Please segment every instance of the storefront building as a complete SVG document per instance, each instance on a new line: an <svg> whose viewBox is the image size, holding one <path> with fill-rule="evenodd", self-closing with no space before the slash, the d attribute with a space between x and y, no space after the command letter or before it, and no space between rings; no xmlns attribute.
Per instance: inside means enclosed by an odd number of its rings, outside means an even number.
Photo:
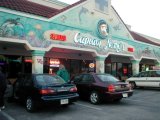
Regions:
<svg viewBox="0 0 160 120"><path fill-rule="evenodd" d="M160 44L152 42L152 43L142 41L138 41L124 23L111 5L111 0L82 0L72 5L67 6L64 3L62 8L53 8L45 6L25 0L20 1L18 0L2 0L0 4L0 65L5 68L6 73L14 77L20 72L27 73L50 73L52 74L57 71L59 64L64 64L71 75L71 76L78 73L85 72L110 73L117 77L120 75L125 78L135 74L144 69L144 65L148 65L148 69L160 65Z"/></svg>

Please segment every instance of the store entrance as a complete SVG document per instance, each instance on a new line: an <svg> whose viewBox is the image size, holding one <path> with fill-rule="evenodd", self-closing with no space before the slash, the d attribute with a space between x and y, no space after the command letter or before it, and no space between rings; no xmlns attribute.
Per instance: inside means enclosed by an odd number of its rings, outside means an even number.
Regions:
<svg viewBox="0 0 160 120"><path fill-rule="evenodd" d="M87 72L95 72L95 68L91 69L89 66L90 63L94 63L95 65L95 61L93 60L80 60L72 59L56 58L43 58L45 59L44 62L45 60L44 65L44 73L56 74L59 68L59 65L62 64L63 64L69 73L70 74L70 78L71 78L77 74ZM52 64L53 62L55 64ZM51 62L52 59L52 63ZM54 61L55 59L55 63Z"/></svg>
<svg viewBox="0 0 160 120"><path fill-rule="evenodd" d="M156 60L144 59L143 58L140 62L139 72L140 70L140 72L144 71L153 70L153 68L156 64Z"/></svg>
<svg viewBox="0 0 160 120"><path fill-rule="evenodd" d="M111 74L116 77L120 80L124 81L131 76L132 76L132 65L130 59L126 57L120 56L110 56L106 59L105 64L105 73L107 73Z"/></svg>
<svg viewBox="0 0 160 120"><path fill-rule="evenodd" d="M50 73L54 74L57 73L60 64L63 64L69 73L71 78L77 74L85 72L95 72L95 65L93 68L92 64L96 65L95 64L95 58L93 56L94 53L93 53L86 51L74 50L76 49L58 48L54 47L49 51L45 53L44 62L44 73Z"/></svg>
<svg viewBox="0 0 160 120"><path fill-rule="evenodd" d="M31 73L32 71L32 61L26 61L25 57L24 56L12 55L0 55L3 56L3 59L0 59L0 65L2 68L3 72L6 76L8 79L15 79L17 78L19 73Z"/></svg>

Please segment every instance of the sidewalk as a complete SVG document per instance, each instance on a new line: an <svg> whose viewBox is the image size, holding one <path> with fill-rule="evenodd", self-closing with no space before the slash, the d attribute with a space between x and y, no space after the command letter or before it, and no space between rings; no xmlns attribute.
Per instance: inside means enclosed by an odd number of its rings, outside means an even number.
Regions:
<svg viewBox="0 0 160 120"><path fill-rule="evenodd" d="M0 120L16 120L14 119L6 113L2 111L0 111Z"/></svg>

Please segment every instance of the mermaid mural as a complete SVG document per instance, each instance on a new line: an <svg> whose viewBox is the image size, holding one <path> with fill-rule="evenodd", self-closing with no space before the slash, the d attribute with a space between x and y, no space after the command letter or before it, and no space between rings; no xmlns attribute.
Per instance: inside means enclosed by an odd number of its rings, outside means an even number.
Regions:
<svg viewBox="0 0 160 120"><path fill-rule="evenodd" d="M0 29L0 37L5 37L19 39L23 40L27 40L30 44L31 46L36 47L42 47L44 48L49 46L50 45L50 41L48 41L44 40L43 35L43 33L42 26L39 24L29 26L31 28L26 31L24 26L20 21L20 18L13 19L11 18L6 20L1 24ZM24 25L26 26L28 26L28 24Z"/></svg>
<svg viewBox="0 0 160 120"><path fill-rule="evenodd" d="M20 23L20 18L15 18L17 19L7 19L0 27L0 37L8 37L17 38L21 38L22 39L25 35L24 28L23 24Z"/></svg>

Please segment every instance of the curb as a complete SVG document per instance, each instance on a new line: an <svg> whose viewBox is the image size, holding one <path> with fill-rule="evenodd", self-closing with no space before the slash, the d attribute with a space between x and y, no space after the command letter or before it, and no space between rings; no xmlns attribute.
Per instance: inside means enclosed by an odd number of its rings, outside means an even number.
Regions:
<svg viewBox="0 0 160 120"><path fill-rule="evenodd" d="M15 120L15 119L5 112L1 111L0 113L7 119L5 120Z"/></svg>

